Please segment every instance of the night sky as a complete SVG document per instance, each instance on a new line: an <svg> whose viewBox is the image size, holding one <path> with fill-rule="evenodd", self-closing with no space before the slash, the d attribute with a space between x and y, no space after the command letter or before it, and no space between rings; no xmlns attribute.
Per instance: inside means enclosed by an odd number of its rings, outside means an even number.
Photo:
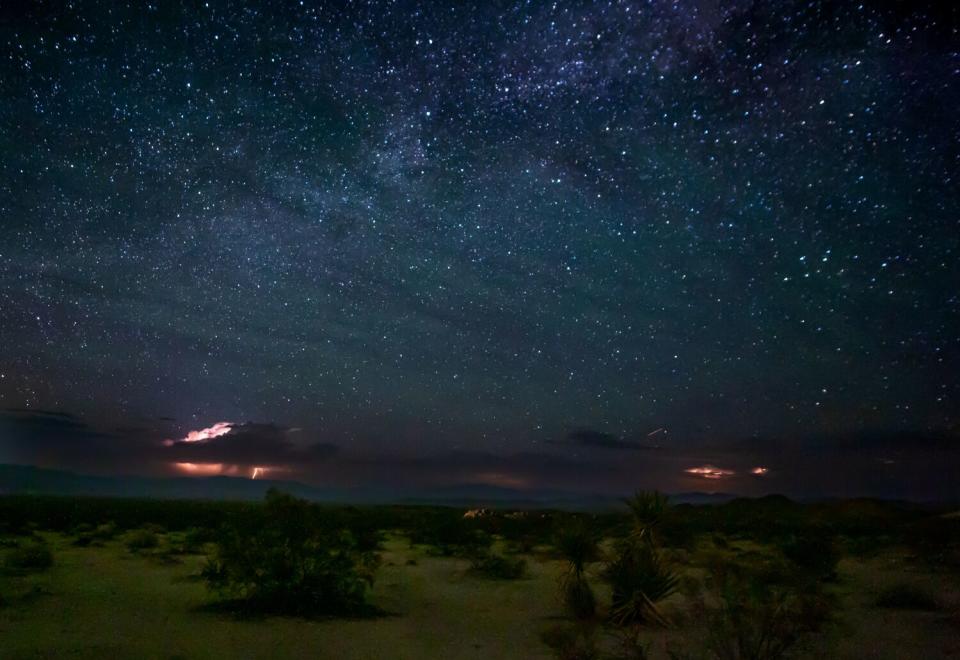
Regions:
<svg viewBox="0 0 960 660"><path fill-rule="evenodd" d="M316 484L416 486L461 483L615 493L641 488L931 497L960 495L960 299L960 11L949 2L629 1L618 2L121 3L3 3L0 14L0 461L110 474L227 474L295 479Z"/></svg>

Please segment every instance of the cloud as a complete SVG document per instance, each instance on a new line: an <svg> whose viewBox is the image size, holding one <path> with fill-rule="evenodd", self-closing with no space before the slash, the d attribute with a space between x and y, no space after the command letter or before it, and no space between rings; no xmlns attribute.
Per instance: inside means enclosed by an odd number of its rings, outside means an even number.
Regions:
<svg viewBox="0 0 960 660"><path fill-rule="evenodd" d="M208 430L188 432L186 439L169 444L162 454L172 462L193 465L212 465L239 466L243 468L270 467L285 469L296 468L301 469L324 462L337 455L340 450L337 445L320 442L304 445L294 442L290 436L297 432L291 428L269 423L257 423L249 422L241 424L224 422L215 425L216 431L211 433L203 433Z"/></svg>
<svg viewBox="0 0 960 660"><path fill-rule="evenodd" d="M705 465L692 467L683 470L688 474L698 477L711 480L717 480L726 479L733 476L737 473L732 470L709 465Z"/></svg>
<svg viewBox="0 0 960 660"><path fill-rule="evenodd" d="M146 429L102 430L94 427L75 415L59 411L41 410L9 409L0 412L0 462L23 464L99 468L125 468L150 455L150 447L158 441L157 434Z"/></svg>
<svg viewBox="0 0 960 660"><path fill-rule="evenodd" d="M657 447L625 440L615 435L587 428L572 430L567 436L567 443L578 446L614 450L623 450L636 451L657 449Z"/></svg>
<svg viewBox="0 0 960 660"><path fill-rule="evenodd" d="M337 445L303 439L297 430L270 423L223 423L198 431L183 432L167 427L126 427L103 430L95 427L73 414L54 411L7 410L0 412L0 462L130 473L177 471L181 473L206 474L243 474L257 467L272 467L276 469L307 469L337 456L340 450ZM171 436L184 438L176 441L168 440Z"/></svg>
<svg viewBox="0 0 960 660"><path fill-rule="evenodd" d="M69 412L52 410L0 409L0 462L61 468L92 474L184 475L221 474L251 477L259 467L258 476L334 486L376 485L395 489L478 483L537 489L552 489L621 495L638 488L671 491L697 489L706 484L722 484L725 491L753 495L774 491L796 496L821 495L876 495L888 497L931 498L960 497L955 475L960 469L960 443L954 431L893 434L841 434L831 437L768 438L708 445L683 445L677 440L658 451L638 451L656 448L584 427L569 432L562 440L524 452L452 451L437 448L431 452L389 454L386 442L365 455L359 448L372 445L354 442L352 452L344 452L339 444L327 441L334 431L325 428L322 436L314 430L260 422L225 422L228 432L191 442L165 439L190 437L191 430L164 420L141 420L131 425L97 425ZM391 437L398 453L414 445L403 433ZM216 417L197 428L213 428ZM754 471L760 465L768 470L760 475ZM574 456L570 447L581 449Z"/></svg>

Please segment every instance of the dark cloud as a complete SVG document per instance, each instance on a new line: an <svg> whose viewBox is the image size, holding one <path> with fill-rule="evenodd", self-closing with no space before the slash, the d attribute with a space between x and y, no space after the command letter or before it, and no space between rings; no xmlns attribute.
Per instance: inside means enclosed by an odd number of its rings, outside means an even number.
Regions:
<svg viewBox="0 0 960 660"><path fill-rule="evenodd" d="M280 425L248 422L249 423L231 425L229 433L201 442L178 441L163 450L162 455L172 461L195 463L215 463L246 466L269 465L306 467L319 461L326 461L339 453L339 447L329 443L316 443L301 445L293 441L292 437L297 434L291 429Z"/></svg>
<svg viewBox="0 0 960 660"><path fill-rule="evenodd" d="M292 429L269 423L247 423L231 425L229 433L201 442L165 441L173 432L168 426L155 428L128 426L104 430L94 427L74 414L52 411L7 410L0 414L0 462L98 470L124 469L138 471L169 472L174 463L215 464L243 467L267 465L303 471L340 453L337 445L302 438Z"/></svg>
<svg viewBox="0 0 960 660"><path fill-rule="evenodd" d="M604 449L637 451L658 449L659 447L626 440L615 435L591 429L582 428L570 432L567 436L567 443L579 446Z"/></svg>
<svg viewBox="0 0 960 660"><path fill-rule="evenodd" d="M191 429L147 425L101 428L68 411L6 410L0 413L0 462L64 468L94 473L184 474L175 464L223 466L220 473L248 477L255 466L275 469L270 478L289 479L317 485L378 486L400 489L478 483L530 490L547 489L624 495L637 488L656 488L672 492L714 490L751 495L774 491L797 496L874 494L892 497L930 498L960 496L953 474L960 473L960 445L953 430L784 438L757 437L729 443L685 446L676 440L658 450L606 433L582 427L569 432L563 441L550 443L542 450L497 453L477 449L428 453L344 452L340 445L319 439L314 431L270 423L227 423L228 433L193 442L167 440L186 436ZM706 479L692 468L711 466L724 471L722 479ZM759 466L767 469L761 480L752 471ZM585 450L571 456L570 447Z"/></svg>
<svg viewBox="0 0 960 660"><path fill-rule="evenodd" d="M92 426L79 417L72 414L58 411L7 410L0 413L0 460L9 463L78 467L95 469L128 468L133 464L150 458L151 450L159 441L159 436L146 430L105 431Z"/></svg>

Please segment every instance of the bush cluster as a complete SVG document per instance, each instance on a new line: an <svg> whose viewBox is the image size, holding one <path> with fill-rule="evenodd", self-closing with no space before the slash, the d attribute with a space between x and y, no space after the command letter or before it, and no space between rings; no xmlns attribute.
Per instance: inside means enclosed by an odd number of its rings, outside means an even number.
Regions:
<svg viewBox="0 0 960 660"><path fill-rule="evenodd" d="M475 556L471 563L471 569L482 576L494 579L518 579L524 577L527 571L527 561L522 558L512 558L497 554L492 553Z"/></svg>
<svg viewBox="0 0 960 660"><path fill-rule="evenodd" d="M52 567L54 560L52 552L47 544L40 539L32 538L7 552L4 562L4 566L9 573L27 573L44 571Z"/></svg>
<svg viewBox="0 0 960 660"><path fill-rule="evenodd" d="M365 596L379 564L379 557L373 553L360 551L355 540L349 532L334 533L319 526L313 504L271 490L261 513L236 519L223 528L216 541L216 551L204 569L203 576L211 588L247 610L269 613L304 615L360 615L371 612Z"/></svg>
<svg viewBox="0 0 960 660"><path fill-rule="evenodd" d="M159 546L159 537L153 530L144 528L133 530L127 534L124 542L127 548L132 552L137 552L152 549Z"/></svg>

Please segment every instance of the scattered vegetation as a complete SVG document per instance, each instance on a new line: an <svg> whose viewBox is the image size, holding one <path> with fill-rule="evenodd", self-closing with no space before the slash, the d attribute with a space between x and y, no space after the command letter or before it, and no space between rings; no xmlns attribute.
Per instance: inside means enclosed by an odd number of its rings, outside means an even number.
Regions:
<svg viewBox="0 0 960 660"><path fill-rule="evenodd" d="M527 572L527 561L522 558L512 558L494 553L476 555L471 562L471 570L478 574L491 579L504 579L508 580L519 579L525 576Z"/></svg>
<svg viewBox="0 0 960 660"><path fill-rule="evenodd" d="M305 616L362 616L378 612L373 603L405 613L389 621L418 617L412 600L423 590L440 611L452 602L455 619L475 606L484 611L484 626L495 618L524 615L497 611L501 603L481 600L510 593L511 602L538 609L538 617L557 616L556 590L568 620L543 632L542 639L559 658L618 660L654 657L770 660L801 656L816 645L836 643L836 636L822 635L840 604L877 615L872 606L891 609L885 616L898 621L931 621L937 617L911 617L906 611L953 611L953 589L937 594L922 575L924 571L952 580L959 518L936 510L862 501L802 505L780 497L739 500L716 506L673 506L658 493L639 493L627 502L627 512L586 515L553 511L509 512L483 509L466 518L462 509L412 506L368 507L317 505L273 492L262 502L153 502L55 498L0 497L0 586L6 605L0 617L50 606L63 588L49 589L51 578L73 580L78 557L97 557L102 570L128 549L149 561L124 562L124 572L135 566L137 583L154 570L177 589L194 589L192 599L204 597L195 581L203 581L215 597L214 608L234 612ZM871 588L874 571L892 572L906 561L917 579L885 588L864 606L857 594ZM475 576L506 581L534 575L518 585L460 582L466 559ZM376 589L372 590L382 551L389 553ZM56 554L57 571L47 576L32 574L52 566ZM278 625L304 626L294 618ZM434 587L453 574L455 582Z"/></svg>

